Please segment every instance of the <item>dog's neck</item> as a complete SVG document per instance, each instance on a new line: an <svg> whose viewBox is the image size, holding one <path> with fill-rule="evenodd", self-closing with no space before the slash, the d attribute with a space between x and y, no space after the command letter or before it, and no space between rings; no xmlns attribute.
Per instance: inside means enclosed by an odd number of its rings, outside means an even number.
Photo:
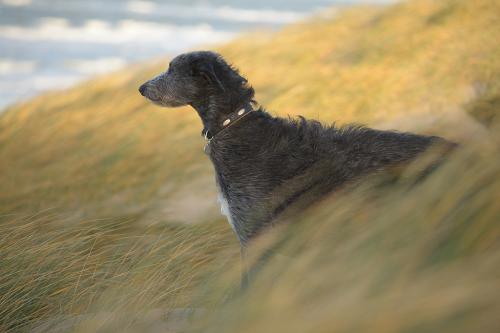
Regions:
<svg viewBox="0 0 500 333"><path fill-rule="evenodd" d="M232 102L228 98L224 98L224 96L216 96L210 97L207 100L190 104L196 110L202 121L204 127L202 133L206 137L212 137L233 123L240 117L245 116L245 114L253 109L252 100L250 99L246 101Z"/></svg>

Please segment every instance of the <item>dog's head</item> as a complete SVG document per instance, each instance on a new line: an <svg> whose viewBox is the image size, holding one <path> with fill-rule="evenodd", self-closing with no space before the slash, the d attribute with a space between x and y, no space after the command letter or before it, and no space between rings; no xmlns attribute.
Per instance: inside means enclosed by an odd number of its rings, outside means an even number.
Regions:
<svg viewBox="0 0 500 333"><path fill-rule="evenodd" d="M167 107L177 107L187 105L198 105L207 101L212 96L229 96L239 93L239 89L246 86L247 80L240 76L237 71L227 64L219 54L209 51L199 51L182 54L173 59L170 63L167 71L141 85L139 89L141 94L156 104Z"/></svg>

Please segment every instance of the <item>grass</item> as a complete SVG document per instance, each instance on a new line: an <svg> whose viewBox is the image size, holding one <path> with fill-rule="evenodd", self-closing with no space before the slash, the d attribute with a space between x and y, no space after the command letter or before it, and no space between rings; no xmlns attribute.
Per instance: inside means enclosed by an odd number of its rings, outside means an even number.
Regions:
<svg viewBox="0 0 500 333"><path fill-rule="evenodd" d="M221 229L220 224L203 226L194 228L169 226L138 231L131 230L133 220L121 219L93 221L86 221L77 226L67 226L55 217L41 215L5 223L0 226L2 248L0 286L2 297L0 316L3 322L9 324L4 329L17 329L31 322L51 318L56 314L74 314L85 313L91 309L113 305L114 310L133 309L143 303L150 305L160 304L172 307L187 306L186 301L190 296L185 291L204 275L203 268L214 261L216 253L229 245L227 232ZM130 293L134 293L134 304L129 304ZM176 287L157 290L158 285ZM129 293L123 293L123 288L128 288Z"/></svg>
<svg viewBox="0 0 500 333"><path fill-rule="evenodd" d="M335 195L293 219L299 222L272 232L255 247L256 256L273 243L276 249L246 294L230 297L239 280L238 244L216 206L213 171L202 149L201 126L194 112L188 109L164 110L147 103L136 91L140 83L158 73L168 63L143 64L83 84L67 91L51 93L9 108L0 119L0 331L52 330L68 324L62 331L94 332L179 330L198 332L351 332L368 331L391 332L496 331L498 327L500 210L496 201L500 194L498 118L500 87L500 25L496 17L500 7L495 0L408 1L388 7L363 7L348 9L334 17L322 16L277 32L248 35L217 49L244 72L257 90L257 100L275 114L303 115L326 122L362 122L380 128L390 127L446 136L462 142L464 146L444 167L417 185L411 185L411 174L390 186L377 186L373 183ZM204 308L193 322L160 318L151 313L181 308Z"/></svg>

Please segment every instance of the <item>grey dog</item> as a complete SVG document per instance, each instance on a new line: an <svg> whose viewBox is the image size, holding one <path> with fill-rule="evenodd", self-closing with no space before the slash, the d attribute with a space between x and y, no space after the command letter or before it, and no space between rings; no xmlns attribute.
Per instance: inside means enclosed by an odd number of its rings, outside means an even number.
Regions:
<svg viewBox="0 0 500 333"><path fill-rule="evenodd" d="M344 185L365 175L380 171L413 159L435 143L448 144L439 137L376 130L360 126L325 126L317 121L303 119L285 119L272 116L261 108L256 108L253 89L243 77L217 53L206 51L183 53L171 61L168 71L145 83L139 89L141 94L156 104L166 107L192 106L198 114L204 126L202 134L207 140L206 152L213 164L223 209L243 249L250 240L279 219L285 212L294 207L305 207Z"/></svg>

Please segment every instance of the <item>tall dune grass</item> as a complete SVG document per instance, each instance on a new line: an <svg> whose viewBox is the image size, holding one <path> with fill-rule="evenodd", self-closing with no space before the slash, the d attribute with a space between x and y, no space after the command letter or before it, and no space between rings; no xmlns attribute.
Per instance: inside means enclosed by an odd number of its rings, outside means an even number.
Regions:
<svg viewBox="0 0 500 333"><path fill-rule="evenodd" d="M43 214L27 218L11 220L0 225L0 317L3 330L14 331L28 328L33 324L59 325L63 319L89 312L104 311L112 312L141 310L142 305L146 308L161 307L165 309L189 306L193 287L197 285L215 259L217 253L229 247L236 248L220 223L194 227L177 227L173 226L149 228L145 230L131 230L133 220L119 219L84 221L77 225L68 225L54 216Z"/></svg>
<svg viewBox="0 0 500 333"><path fill-rule="evenodd" d="M255 266L265 258L248 289L238 294L240 265L236 245L222 223L203 226L155 228L140 233L130 231L130 221L90 221L77 227L60 226L52 216L40 216L2 226L2 252L1 267L15 276L2 275L2 316L13 329L28 322L46 328L69 327L79 332L160 331L181 325L179 331L209 332L330 332L370 331L381 332L468 332L477 328L482 332L493 332L498 328L500 248L499 207L500 177L499 138L492 135L492 145L472 142L453 154L442 167L423 180L415 183L411 169L395 183L382 183L377 179L368 180L362 185L337 193L273 230L249 249ZM179 308L190 309L191 321L175 315ZM56 312L67 316L54 317Z"/></svg>

